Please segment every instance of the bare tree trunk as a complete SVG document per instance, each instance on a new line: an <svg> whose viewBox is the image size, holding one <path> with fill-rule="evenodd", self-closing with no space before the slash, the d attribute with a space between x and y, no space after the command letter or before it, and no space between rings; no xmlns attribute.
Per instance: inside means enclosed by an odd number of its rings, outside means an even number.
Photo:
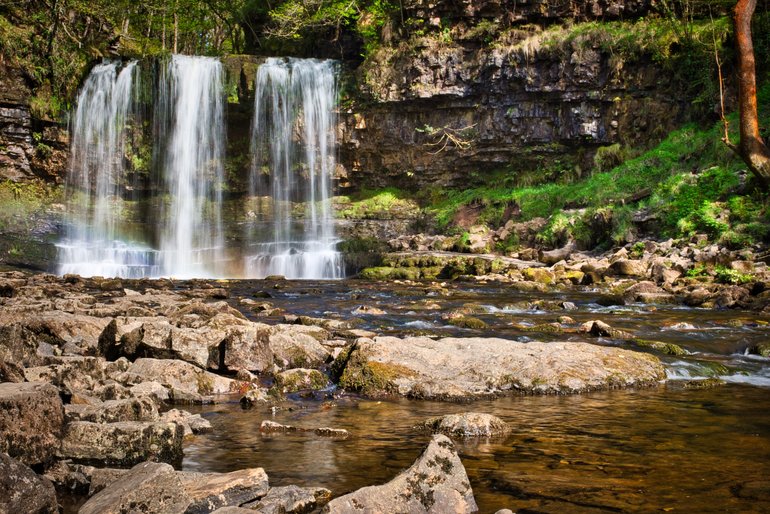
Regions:
<svg viewBox="0 0 770 514"><path fill-rule="evenodd" d="M177 12L178 6L178 2L179 1L175 0L174 4L173 21L174 30L173 37L173 53L176 54L178 53L178 16Z"/></svg>
<svg viewBox="0 0 770 514"><path fill-rule="evenodd" d="M726 143L738 153L750 169L762 183L766 190L770 185L770 151L760 136L756 92L756 78L755 61L751 30L751 19L756 7L757 0L738 0L735 10L735 32L738 68L738 86L740 125L740 142L737 147L726 141Z"/></svg>

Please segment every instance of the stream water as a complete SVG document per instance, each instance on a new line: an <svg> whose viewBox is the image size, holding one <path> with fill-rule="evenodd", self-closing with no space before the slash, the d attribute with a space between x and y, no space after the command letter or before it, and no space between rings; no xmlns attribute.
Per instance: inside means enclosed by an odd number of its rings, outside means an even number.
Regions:
<svg viewBox="0 0 770 514"><path fill-rule="evenodd" d="M750 312L729 312L643 305L602 307L600 297L588 290L534 295L495 285L449 284L445 287L366 283L361 281L297 282L238 281L229 284L232 304L240 308L240 298L271 296L266 300L290 313L332 318L353 319L352 310L363 304L385 310L384 316L359 316L361 327L392 335L422 334L495 336L517 340L587 340L584 334L530 330L568 314L575 322L564 325L569 329L588 319L599 319L642 338L678 344L691 353L682 357L662 356L671 380L655 389L602 392L573 396L507 397L464 405L396 399L375 402L329 389L315 398L294 397L278 410L255 408L246 412L234 403L198 408L214 425L214 432L194 437L186 445L183 469L225 472L249 466L264 466L273 485L293 484L328 487L337 495L362 487L386 482L415 461L430 437L412 427L429 417L471 410L495 414L513 425L510 437L458 443L458 450L469 475L481 513L508 507L517 512L770 512L770 360L743 354L747 346L770 339L770 318ZM264 418L307 428L325 426L348 429L352 435L346 441L301 434L260 435L259 426ZM460 329L447 324L441 316L464 305L489 325L483 330ZM685 389L685 379L717 376L728 384L710 389ZM576 310L541 310L565 301L573 302ZM627 343L610 339L592 339L597 344L618 345ZM280 319L256 318L275 323Z"/></svg>

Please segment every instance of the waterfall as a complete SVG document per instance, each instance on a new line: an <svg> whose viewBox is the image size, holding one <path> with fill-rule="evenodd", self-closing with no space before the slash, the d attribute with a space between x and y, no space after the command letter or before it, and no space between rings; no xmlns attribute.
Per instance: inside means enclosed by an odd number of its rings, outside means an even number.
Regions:
<svg viewBox="0 0 770 514"><path fill-rule="evenodd" d="M72 142L69 174L66 183L66 193L69 207L64 237L59 246L59 270L61 274L72 273L87 276L100 275L104 276L139 277L157 274L156 252L141 242L125 240L121 229L122 203L122 191L125 187L125 155L129 118L135 108L133 91L139 79L136 62L131 61L121 69L118 62L106 62L94 68L80 91L72 122Z"/></svg>
<svg viewBox="0 0 770 514"><path fill-rule="evenodd" d="M344 276L344 268L341 256L335 249L336 242L331 201L331 177L335 164L334 151L336 143L335 136L336 66L333 61L270 58L257 69L251 151L252 155L251 195L271 198L272 230L263 230L261 234L251 229L246 240L258 240L251 244L252 253L244 258L246 275L253 278L262 278L269 275L282 275L288 278L309 279L336 279ZM297 213L295 203L305 206L304 213Z"/></svg>
<svg viewBox="0 0 770 514"><path fill-rule="evenodd" d="M162 128L168 139L165 145L165 160L163 168L163 178L170 197L163 216L160 244L163 274L180 278L207 277L221 276L223 263L223 238L221 216L221 185L224 174L225 131L224 126L224 86L222 63L213 58L173 55L160 78L160 96L155 103L165 112L161 120L167 120L171 126Z"/></svg>

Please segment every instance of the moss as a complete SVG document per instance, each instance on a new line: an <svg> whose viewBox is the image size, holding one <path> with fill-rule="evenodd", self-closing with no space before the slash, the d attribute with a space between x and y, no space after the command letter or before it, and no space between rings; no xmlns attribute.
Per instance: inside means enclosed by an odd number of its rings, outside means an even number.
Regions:
<svg viewBox="0 0 770 514"><path fill-rule="evenodd" d="M339 378L339 385L344 388L353 391L372 396L395 393L396 388L394 381L400 378L413 376L415 372L404 366L391 363L385 363L374 361L367 361L360 351L351 353Z"/></svg>
<svg viewBox="0 0 770 514"><path fill-rule="evenodd" d="M206 395L212 394L214 388L213 379L204 372L199 372L196 377L197 389L199 394Z"/></svg>
<svg viewBox="0 0 770 514"><path fill-rule="evenodd" d="M648 348L669 355L680 356L689 354L688 352L678 345L671 343L667 343L637 338L631 340L631 342L637 346L644 348Z"/></svg>
<svg viewBox="0 0 770 514"><path fill-rule="evenodd" d="M527 280L543 284L550 285L554 283L554 276L552 272L546 269L540 268L527 268L522 271L522 273Z"/></svg>
<svg viewBox="0 0 770 514"><path fill-rule="evenodd" d="M488 328L488 325L484 321L474 317L466 316L449 319L449 324L462 328L466 328L471 329L480 330Z"/></svg>
<svg viewBox="0 0 770 514"><path fill-rule="evenodd" d="M291 393L303 390L317 390L324 389L328 384L328 379L324 374L317 370L296 369L287 371L279 374L275 377L275 387L284 393Z"/></svg>
<svg viewBox="0 0 770 514"><path fill-rule="evenodd" d="M766 358L770 358L770 343L758 343L750 349L750 353L756 354Z"/></svg>
<svg viewBox="0 0 770 514"><path fill-rule="evenodd" d="M391 278L396 268L388 267L373 267L371 268L367 268L363 270L359 273L359 277L363 279L379 281L380 280L387 280Z"/></svg>

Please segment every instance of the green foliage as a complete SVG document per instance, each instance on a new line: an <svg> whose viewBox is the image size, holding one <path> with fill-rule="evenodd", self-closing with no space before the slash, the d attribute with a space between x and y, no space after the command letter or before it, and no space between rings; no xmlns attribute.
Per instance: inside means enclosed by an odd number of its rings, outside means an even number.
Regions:
<svg viewBox="0 0 770 514"><path fill-rule="evenodd" d="M720 283L738 285L752 282L754 278L752 274L746 274L742 273L737 270L717 265L714 270L715 276L715 280Z"/></svg>
<svg viewBox="0 0 770 514"><path fill-rule="evenodd" d="M606 172L622 164L628 157L628 151L618 143L608 146L600 147L597 151L594 157L594 163L598 171L602 172Z"/></svg>
<svg viewBox="0 0 770 514"><path fill-rule="evenodd" d="M419 210L417 204L402 191L394 187L390 187L378 190L363 190L351 199L343 197L338 200L342 203L337 211L337 215L343 218L360 219L390 219L409 216Z"/></svg>

